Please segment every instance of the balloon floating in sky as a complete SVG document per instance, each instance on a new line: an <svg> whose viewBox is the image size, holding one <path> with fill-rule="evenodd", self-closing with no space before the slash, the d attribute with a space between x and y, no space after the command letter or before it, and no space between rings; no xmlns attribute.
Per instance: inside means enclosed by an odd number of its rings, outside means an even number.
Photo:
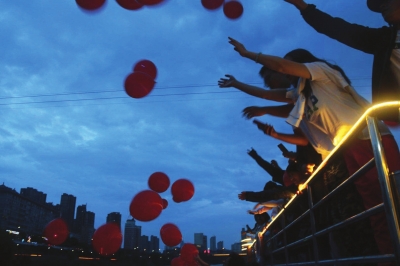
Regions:
<svg viewBox="0 0 400 266"><path fill-rule="evenodd" d="M225 0L201 0L201 3L203 7L209 10L214 10L219 8L223 5L224 1Z"/></svg>
<svg viewBox="0 0 400 266"><path fill-rule="evenodd" d="M117 3L122 7L128 10L137 10L143 7L143 4L142 4L135 0L116 0Z"/></svg>
<svg viewBox="0 0 400 266"><path fill-rule="evenodd" d="M181 251L181 256L182 260L186 262L186 263L190 263L194 261L194 257L199 254L199 252L197 248L194 244L188 243L186 243L182 246Z"/></svg>
<svg viewBox="0 0 400 266"><path fill-rule="evenodd" d="M168 201L166 199L162 199L163 205L163 209L166 209L168 205Z"/></svg>
<svg viewBox="0 0 400 266"><path fill-rule="evenodd" d="M140 3L144 5L155 5L160 4L165 1L163 0L136 0Z"/></svg>
<svg viewBox="0 0 400 266"><path fill-rule="evenodd" d="M171 266L185 266L185 262L180 256L178 257L177 257L171 260Z"/></svg>
<svg viewBox="0 0 400 266"><path fill-rule="evenodd" d="M125 90L128 95L133 98L142 98L148 95L153 89L155 85L155 81L148 75L146 73L140 72L135 72L128 75L125 80L124 85Z"/></svg>
<svg viewBox="0 0 400 266"><path fill-rule="evenodd" d="M156 192L160 193L164 192L168 189L170 184L170 180L168 176L165 173L161 172L156 172L151 175L150 176L148 180L148 185L150 189Z"/></svg>
<svg viewBox="0 0 400 266"><path fill-rule="evenodd" d="M94 250L101 255L106 256L111 255L118 251L121 246L122 242L122 235L121 231L119 227L116 223L108 223L99 227L94 233L92 239L92 245Z"/></svg>
<svg viewBox="0 0 400 266"><path fill-rule="evenodd" d="M160 235L163 243L167 246L172 247L178 245L182 240L182 235L178 227L175 225L171 223L167 223L162 226L160 230Z"/></svg>
<svg viewBox="0 0 400 266"><path fill-rule="evenodd" d="M57 218L49 222L46 226L43 233L44 237L46 238L48 243L52 245L59 245L63 243L67 238L69 234L68 226L67 225L65 221L61 218Z"/></svg>
<svg viewBox="0 0 400 266"><path fill-rule="evenodd" d="M100 9L104 5L106 0L75 0L78 6L83 9L87 11L96 11Z"/></svg>
<svg viewBox="0 0 400 266"><path fill-rule="evenodd" d="M194 193L194 187L191 181L190 181L186 179L178 179L173 183L171 187L171 191L173 198L174 201L178 203L190 200L193 197Z"/></svg>
<svg viewBox="0 0 400 266"><path fill-rule="evenodd" d="M243 7L241 3L241 2L235 0L231 0L226 2L225 2L223 7L223 11L226 17L227 17L230 19L238 19L243 13Z"/></svg>
<svg viewBox="0 0 400 266"><path fill-rule="evenodd" d="M136 63L133 69L133 72L141 72L145 73L151 77L153 79L155 79L157 76L157 69L155 65L152 61L148 60L140 60L140 61Z"/></svg>
<svg viewBox="0 0 400 266"><path fill-rule="evenodd" d="M130 207L130 213L132 217L140 221L147 222L156 219L161 213L163 209L163 203L161 198L158 193L151 190L144 190L135 195L131 202Z"/></svg>

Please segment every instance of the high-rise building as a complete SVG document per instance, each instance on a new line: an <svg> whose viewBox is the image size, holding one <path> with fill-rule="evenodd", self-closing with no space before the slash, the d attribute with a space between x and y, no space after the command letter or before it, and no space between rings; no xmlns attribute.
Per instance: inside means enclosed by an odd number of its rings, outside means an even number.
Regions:
<svg viewBox="0 0 400 266"><path fill-rule="evenodd" d="M72 231L74 227L74 218L75 210L76 198L75 196L64 193L63 193L61 197L60 206L61 217L65 220L68 226L70 231Z"/></svg>
<svg viewBox="0 0 400 266"><path fill-rule="evenodd" d="M46 200L47 194L44 193L39 191L36 189L29 187L25 188L21 188L20 191L20 195L21 195L33 201L41 204L45 204L46 202Z"/></svg>
<svg viewBox="0 0 400 266"><path fill-rule="evenodd" d="M129 249L134 250L139 249L139 242L141 234L141 226L137 226L134 219L132 218L133 219L128 219L125 224L124 237L124 249Z"/></svg>
<svg viewBox="0 0 400 266"><path fill-rule="evenodd" d="M139 250L143 252L149 253L151 252L150 247L149 237L145 235L141 235L143 236L140 236L139 245Z"/></svg>
<svg viewBox="0 0 400 266"><path fill-rule="evenodd" d="M241 253L242 251L241 252L242 247L240 241L239 243L235 243L231 245L231 250L232 252Z"/></svg>
<svg viewBox="0 0 400 266"><path fill-rule="evenodd" d="M4 185L0 185L0 230L6 230L6 229L20 232L24 232L27 234L42 234L45 227L49 222L58 216L53 207L49 207L48 205L39 203L29 198L27 198L21 195L14 189L8 187Z"/></svg>
<svg viewBox="0 0 400 266"><path fill-rule="evenodd" d="M151 235L150 238L150 252L156 252L156 253L160 252L159 247L159 238L156 236Z"/></svg>
<svg viewBox="0 0 400 266"><path fill-rule="evenodd" d="M85 204L83 205L79 205L77 208L76 212L76 216L74 228L74 232L79 234L80 233L82 229L85 224L86 214L87 210L86 209L87 205Z"/></svg>
<svg viewBox="0 0 400 266"><path fill-rule="evenodd" d="M111 212L113 213L109 213L107 216L106 222L109 223L111 222L116 223L121 229L121 214L118 212Z"/></svg>
<svg viewBox="0 0 400 266"><path fill-rule="evenodd" d="M217 244L217 250L220 251L224 249L223 241L218 241Z"/></svg>
<svg viewBox="0 0 400 266"><path fill-rule="evenodd" d="M212 236L211 238L210 236L210 251L216 251L217 247L216 246L216 236Z"/></svg>
<svg viewBox="0 0 400 266"><path fill-rule="evenodd" d="M194 245L198 246L196 247L200 249L201 249L203 244L203 233L194 233Z"/></svg>
<svg viewBox="0 0 400 266"><path fill-rule="evenodd" d="M207 242L207 236L205 235L203 235L202 250L207 250L208 247Z"/></svg>

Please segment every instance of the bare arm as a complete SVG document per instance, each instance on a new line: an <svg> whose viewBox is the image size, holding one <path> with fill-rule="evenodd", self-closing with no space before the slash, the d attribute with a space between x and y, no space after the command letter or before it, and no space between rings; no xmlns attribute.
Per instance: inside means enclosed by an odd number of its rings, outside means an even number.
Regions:
<svg viewBox="0 0 400 266"><path fill-rule="evenodd" d="M228 77L226 78L221 78L218 82L218 84L220 88L224 88L233 87L239 90L248 94L256 97L274 101L283 102L292 102L292 100L288 98L286 98L286 89L282 89L266 90L259 87L253 86L236 80L234 76L228 74L224 76Z"/></svg>
<svg viewBox="0 0 400 266"><path fill-rule="evenodd" d="M308 139L302 134L296 131L295 130L294 134L289 134L276 132L272 125L268 124L265 124L258 122L257 127L267 135L268 135L274 138L288 143L296 145L305 146L308 144Z"/></svg>
<svg viewBox="0 0 400 266"><path fill-rule="evenodd" d="M294 105L292 104L285 104L287 105L271 106L266 106L262 107L252 106L246 107L242 112L244 117L248 119L259 116L266 115L266 114L274 116L283 118L287 118Z"/></svg>
<svg viewBox="0 0 400 266"><path fill-rule="evenodd" d="M307 67L303 64L284 59L280 57L258 53L248 51L243 44L232 38L228 36L229 40L229 43L234 46L234 50L238 52L242 56L250 59L255 61L269 68L278 72L298 77L309 79L312 77Z"/></svg>
<svg viewBox="0 0 400 266"><path fill-rule="evenodd" d="M289 3L293 5L298 9L301 11L305 9L308 5L307 3L302 0L284 0L284 1Z"/></svg>

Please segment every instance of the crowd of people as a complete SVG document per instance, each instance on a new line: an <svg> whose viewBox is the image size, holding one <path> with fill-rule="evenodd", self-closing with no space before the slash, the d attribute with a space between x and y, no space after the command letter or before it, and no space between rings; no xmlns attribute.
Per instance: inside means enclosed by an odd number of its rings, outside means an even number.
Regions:
<svg viewBox="0 0 400 266"><path fill-rule="evenodd" d="M321 162L340 144L344 137L371 104L352 87L351 82L342 68L316 56L311 52L304 49L296 49L288 52L283 58L269 54L251 51L236 39L229 37L229 42L239 55L262 65L259 73L268 89L264 89L241 82L229 74L221 78L218 83L221 88L234 88L253 96L268 100L282 103L282 105L250 106L243 110L244 117L248 119L268 115L283 118L291 128L288 132L277 132L273 125L254 119L257 128L270 137L296 146L296 152L283 151L283 156L288 159L288 165L283 169L273 160L269 162L260 157L253 148L247 152L257 163L271 175L272 181L267 182L262 191L243 191L237 196L241 200L256 202L255 207L248 212L256 217L256 226L252 229L248 227L249 232L255 231L262 214L272 210L272 217L298 192L298 186L304 182ZM306 22L317 31L350 47L374 55L372 71L372 104L400 100L400 0L366 0L370 11L381 13L388 26L375 28L352 24L340 18L333 17L302 0L284 0L297 8ZM349 256L372 255L376 249L381 255L395 253L384 211L371 216L367 222L352 231L331 233L321 241L329 247L321 252L323 258L341 258ZM371 208L383 202L377 170L373 168L354 181L353 185L344 190L340 196L332 200L324 210L316 214L317 228L322 228L338 221L342 221L355 213ZM320 198L354 173L374 156L368 131L365 127L326 166L322 182L317 182L314 188L316 199ZM389 172L400 171L400 155L398 146L388 126L399 122L399 107L373 114L378 118L378 127L386 156ZM309 230L310 224L303 224L299 231ZM378 265L396 265L388 261ZM348 244L349 236L353 244Z"/></svg>

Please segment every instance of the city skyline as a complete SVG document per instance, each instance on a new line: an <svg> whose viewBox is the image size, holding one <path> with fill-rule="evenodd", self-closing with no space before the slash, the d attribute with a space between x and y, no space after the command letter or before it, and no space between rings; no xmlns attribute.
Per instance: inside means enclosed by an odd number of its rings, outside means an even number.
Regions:
<svg viewBox="0 0 400 266"><path fill-rule="evenodd" d="M78 199L77 196L65 192L61 195L59 204L52 202L47 202L47 193L38 189L30 186L25 188L20 188L20 195L44 205L50 206L57 209L59 207L60 212L59 217L63 218L67 223L70 230L70 234L78 234L82 233L84 235L79 237L79 240L83 242L89 243L94 230L89 230L91 225L95 231L94 223L95 225L95 213L87 210L88 203L75 206ZM110 222L118 224L124 237L121 246L125 248L126 229L129 221L134 221L129 227L140 231L135 231L134 235L137 237L137 241L133 243L131 247L127 246L129 250L133 246L139 247L141 241L144 241L145 237L150 237L150 241L156 241L151 237L157 237L157 238L164 248L162 250L166 249L167 247L160 239L159 231L156 233L148 235L141 234L141 227L147 223L145 222L141 222L136 220L131 216L126 219L125 226L122 226L122 221L120 212L113 211L108 213L103 224ZM201 235L201 243L197 248L207 249L211 249L211 241L209 246L208 243L206 234L193 232L194 237L193 241L181 241L183 242L196 244L196 234ZM215 243L216 239L216 236L212 236ZM136 225L136 222L142 223L142 225ZM84 227L84 226L89 225L89 229ZM7 187L5 183L3 181L3 186ZM219 245L223 245L223 241L219 240L222 244ZM70 211L72 206L74 211ZM79 231L83 228L84 232ZM18 193L16 189L12 188L14 190ZM65 212L63 216L63 211Z"/></svg>

